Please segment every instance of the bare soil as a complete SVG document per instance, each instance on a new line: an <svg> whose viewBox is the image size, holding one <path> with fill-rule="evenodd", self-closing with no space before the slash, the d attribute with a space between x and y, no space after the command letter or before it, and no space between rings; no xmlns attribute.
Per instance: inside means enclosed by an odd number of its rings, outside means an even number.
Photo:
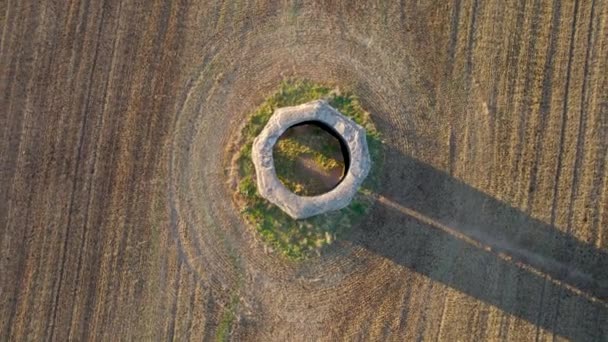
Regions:
<svg viewBox="0 0 608 342"><path fill-rule="evenodd" d="M344 156L341 150L340 141L329 133L324 131L322 128L310 124L306 124L293 127L289 129L279 138L278 143L282 140L287 139L311 148L312 153L291 153L294 155L286 154L283 158L288 158L294 160L293 167L289 170L276 169L279 177L288 179L290 182L286 184L291 191L297 191L290 186L291 182L297 182L303 187L306 194L310 196L319 195L329 191L338 185L344 176L345 170ZM316 160L314 153L320 154L325 158L335 161L335 165L326 167ZM275 158L278 158L277 153L277 146L275 146Z"/></svg>
<svg viewBox="0 0 608 342"><path fill-rule="evenodd" d="M226 337L235 341L359 340L524 341L550 340L601 341L608 340L608 101L608 2L604 1L322 1L20 1L0 1L0 340L213 340L228 325ZM383 134L386 157L376 206L347 240L337 241L317 257L302 263L283 262L255 238L235 209L227 183L232 150L228 148L246 117L287 77L296 77L353 89Z"/></svg>
<svg viewBox="0 0 608 342"><path fill-rule="evenodd" d="M344 167L343 165L331 168L330 170L326 170L320 167L312 157L304 155L302 155L297 158L296 162L299 167L296 172L299 179L315 179L319 181L319 186L312 192L319 193L323 193L332 189L337 186L343 177L344 171Z"/></svg>

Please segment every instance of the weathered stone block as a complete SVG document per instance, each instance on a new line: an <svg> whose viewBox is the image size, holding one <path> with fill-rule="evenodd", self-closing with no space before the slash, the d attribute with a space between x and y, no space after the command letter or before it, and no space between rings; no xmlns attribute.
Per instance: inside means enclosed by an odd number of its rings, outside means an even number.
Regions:
<svg viewBox="0 0 608 342"><path fill-rule="evenodd" d="M276 110L262 131L253 142L252 159L256 170L257 184L260 195L276 205L289 215L295 219L303 219L330 211L342 209L349 204L369 172L371 164L367 143L365 129L330 106L326 101L318 100L297 106L280 108ZM336 187L328 192L317 196L299 196L287 189L277 177L273 159L273 148L279 137L288 129L293 126L305 122L320 122L334 131L344 142L348 150L350 163L344 177Z"/></svg>

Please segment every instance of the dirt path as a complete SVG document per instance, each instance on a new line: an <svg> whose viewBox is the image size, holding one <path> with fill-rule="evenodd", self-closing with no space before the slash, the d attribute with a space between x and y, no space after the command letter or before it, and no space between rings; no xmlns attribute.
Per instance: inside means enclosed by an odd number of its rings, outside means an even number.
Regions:
<svg viewBox="0 0 608 342"><path fill-rule="evenodd" d="M306 124L289 128L279 139L275 147L275 166L281 164L277 159L282 155L276 153L283 153L283 158L293 161L289 163L292 169L282 170L277 166L277 174L301 185L306 191L306 196L319 195L329 191L338 185L344 175L344 157L342 153L340 141L321 128L314 125ZM278 148L282 139L290 139L291 143L297 146L302 146L306 147L308 152L302 153L287 150L282 152ZM315 153L320 153L325 159L335 161L334 167L324 167L315 160ZM296 189L289 188L294 192Z"/></svg>
<svg viewBox="0 0 608 342"><path fill-rule="evenodd" d="M502 1L335 2L321 3L246 1L157 2L153 4L127 1L42 2L10 1L0 6L0 136L0 340L147 340L153 337L165 340L213 339L232 310L237 319L227 321L234 340L550 340L599 341L608 339L608 306L605 262L608 251L608 135L606 122L608 2L602 1L525 1L509 4ZM383 134L387 150L379 202L370 216L355 227L352 236L324 251L319 257L296 266L276 258L259 243L234 208L226 182L231 154L225 151L247 114L290 75L353 88Z"/></svg>
<svg viewBox="0 0 608 342"><path fill-rule="evenodd" d="M296 162L302 169L305 176L309 177L313 177L321 181L323 188L323 190L328 191L335 187L340 181L343 175L343 168L338 167L328 171L319 168L315 161L311 157L307 157L303 156L298 158Z"/></svg>

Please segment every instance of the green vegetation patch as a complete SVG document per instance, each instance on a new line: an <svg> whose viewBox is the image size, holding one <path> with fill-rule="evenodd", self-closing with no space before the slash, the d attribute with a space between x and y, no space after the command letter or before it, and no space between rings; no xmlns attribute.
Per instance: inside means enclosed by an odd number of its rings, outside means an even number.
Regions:
<svg viewBox="0 0 608 342"><path fill-rule="evenodd" d="M339 183L344 173L345 166L340 141L322 128L311 124L307 124L288 129L277 142L273 152L274 162L278 177L289 190L301 196L313 196L322 194L331 190Z"/></svg>
<svg viewBox="0 0 608 342"><path fill-rule="evenodd" d="M234 323L237 317L236 314L236 309L239 303L238 295L233 294L227 307L225 308L220 320L218 326L215 337L216 342L222 342L230 340L230 335L234 326Z"/></svg>
<svg viewBox="0 0 608 342"><path fill-rule="evenodd" d="M375 193L378 186L378 174L382 167L383 157L380 135L368 113L364 111L355 95L308 81L290 80L282 83L277 92L272 95L253 112L243 129L237 160L237 202L247 222L255 228L265 242L275 250L289 259L294 260L304 259L320 249L347 234L352 224L363 217L370 209L373 203L371 194ZM342 210L330 212L303 220L294 220L277 207L258 195L255 177L255 171L251 156L252 143L277 108L301 104L318 99L325 99L332 106L365 128L372 164L370 173L350 205ZM275 165L279 179L296 193L306 195L309 188L295 183L297 174L293 169L296 156L302 153L309 153L317 165L331 169L338 161L332 158L336 151L326 149L328 144L315 142L314 137L310 140L302 141L287 139L279 142L275 149Z"/></svg>

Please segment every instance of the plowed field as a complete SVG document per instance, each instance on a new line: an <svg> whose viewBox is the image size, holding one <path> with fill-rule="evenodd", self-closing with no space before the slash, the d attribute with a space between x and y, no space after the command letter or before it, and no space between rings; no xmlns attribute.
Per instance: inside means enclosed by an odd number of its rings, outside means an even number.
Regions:
<svg viewBox="0 0 608 342"><path fill-rule="evenodd" d="M608 341L608 2L602 0L544 1L271 1L7 0L0 5L0 340L197 340L230 339L236 341L362 340L521 341L543 340ZM309 260L293 263L269 251L234 207L230 185L231 145L248 115L287 78L304 79L352 90L372 117L384 140L385 156L376 205L345 240L337 241Z"/></svg>

